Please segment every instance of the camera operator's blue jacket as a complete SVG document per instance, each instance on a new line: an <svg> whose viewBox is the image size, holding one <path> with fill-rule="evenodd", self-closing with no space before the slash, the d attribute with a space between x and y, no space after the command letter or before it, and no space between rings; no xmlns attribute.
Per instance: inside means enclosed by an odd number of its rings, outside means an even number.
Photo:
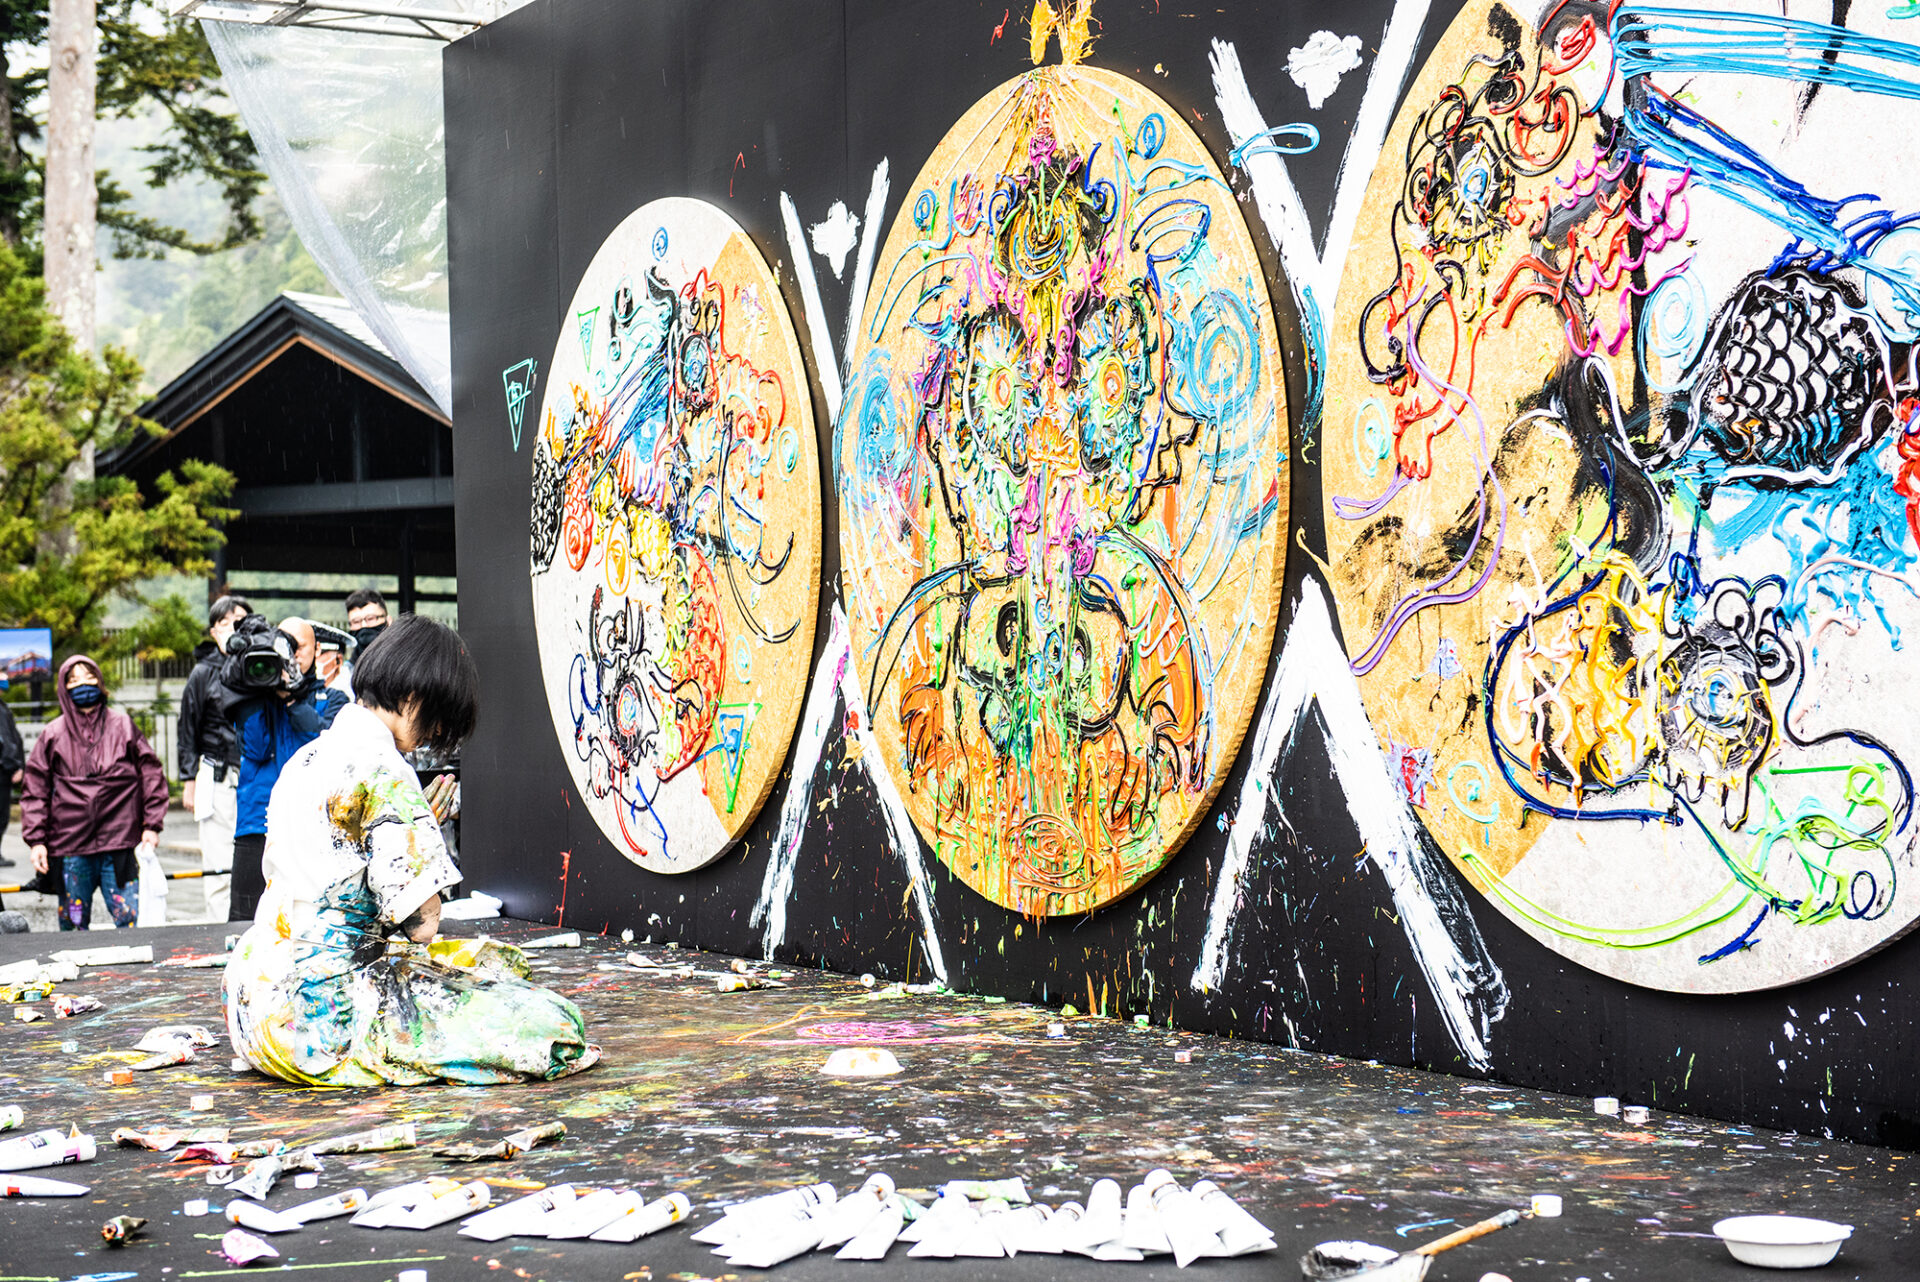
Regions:
<svg viewBox="0 0 1920 1282"><path fill-rule="evenodd" d="M236 835L265 834L268 799L284 765L303 746L320 736L347 701L345 694L309 679L287 704L275 699L260 699L238 724L241 761L238 781Z"/></svg>

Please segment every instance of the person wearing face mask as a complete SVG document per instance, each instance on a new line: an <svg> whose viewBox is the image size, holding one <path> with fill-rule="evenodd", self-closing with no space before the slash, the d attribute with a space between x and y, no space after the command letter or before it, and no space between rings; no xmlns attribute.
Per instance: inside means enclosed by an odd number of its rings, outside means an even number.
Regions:
<svg viewBox="0 0 1920 1282"><path fill-rule="evenodd" d="M347 628L355 642L355 657L364 656L370 644L387 630L390 620L383 596L375 589L366 588L353 591L345 601Z"/></svg>
<svg viewBox="0 0 1920 1282"><path fill-rule="evenodd" d="M254 698L233 709L240 756L231 895L227 920L251 921L266 883L261 862L266 844L268 802L285 763L329 726L347 699L340 690L329 688L315 671L317 648L313 628L306 620L296 617L282 621L279 630L292 651L283 688L273 697Z"/></svg>
<svg viewBox="0 0 1920 1282"><path fill-rule="evenodd" d="M254 612L249 601L239 595L223 595L213 602L208 612L208 638L195 647L195 664L186 681L181 698L177 733L179 778L183 780L183 805L194 817L199 835L208 920L228 920L240 759L236 734L219 697L218 682L226 657L225 644L239 622Z"/></svg>
<svg viewBox="0 0 1920 1282"><path fill-rule="evenodd" d="M108 706L99 665L86 656L72 656L60 666L55 685L62 712L42 732L27 759L22 800L23 833L43 888L49 881L59 897L60 929L88 930L95 889L103 895L116 926L133 926L138 910L136 845L156 845L170 799L160 758L126 713Z"/></svg>

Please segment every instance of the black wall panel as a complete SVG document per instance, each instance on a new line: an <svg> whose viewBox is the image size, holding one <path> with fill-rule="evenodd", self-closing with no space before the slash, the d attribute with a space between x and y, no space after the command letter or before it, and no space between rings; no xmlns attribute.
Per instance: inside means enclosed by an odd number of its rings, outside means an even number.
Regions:
<svg viewBox="0 0 1920 1282"><path fill-rule="evenodd" d="M780 220L779 193L791 194L804 225L819 221L836 199L861 214L875 164L891 163L890 221L921 165L952 123L989 89L1027 69L1025 13L973 0L540 0L451 47L445 59L462 621L487 686L482 725L465 758L464 857L472 885L503 897L513 915L757 955L762 933L753 922L786 778L737 849L701 873L660 877L634 867L604 839L574 794L540 686L527 571L529 449L544 380L536 389L515 451L500 372L529 356L546 372L575 282L607 233L634 208L663 195L695 195L727 209L775 264L810 362L808 328ZM1452 1040L1380 878L1365 858L1315 717L1309 716L1272 781L1289 818L1258 845L1224 986L1204 994L1189 987L1226 838L1211 819L1143 890L1089 917L1033 922L991 905L926 857L938 937L954 988L1086 1005L1089 986L1112 1014L1447 1071L1481 1073ZM1920 954L1912 938L1817 982L1735 998L1685 998L1605 980L1544 950L1462 885L1434 855L1510 994L1489 1035L1489 1077L1576 1093L1606 1094L1720 1117L1911 1146L1920 1135L1920 1042L1909 972ZM1324 140L1290 164L1314 224L1322 226L1367 70L1351 74L1316 113L1285 72L1286 52L1325 26L1376 43L1390 9L1386 3L1180 5L1168 0L1102 0L1093 62L1149 83L1196 128L1226 173L1229 144L1218 122L1208 57L1214 38L1233 41L1269 122L1314 119ZM920 922L868 782L832 735L819 766L781 957L850 972L926 980ZM1268 260L1296 417L1305 398L1304 363L1289 287ZM1295 450L1292 522L1311 548L1322 546L1318 474ZM825 646L838 539L829 494L816 650ZM836 352L844 330L848 287L813 259ZM1427 17L1422 58L1453 16L1445 2ZM816 386L823 477L831 478L830 427ZM1288 608L1313 565L1290 556ZM1245 747L1215 809L1239 792ZM1251 198L1242 205L1264 252L1268 242Z"/></svg>

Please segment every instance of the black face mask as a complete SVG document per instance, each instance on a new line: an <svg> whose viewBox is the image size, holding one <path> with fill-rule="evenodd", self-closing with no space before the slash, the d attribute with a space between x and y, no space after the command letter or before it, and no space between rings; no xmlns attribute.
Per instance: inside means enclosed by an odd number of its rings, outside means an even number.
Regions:
<svg viewBox="0 0 1920 1282"><path fill-rule="evenodd" d="M390 625L382 623L351 630L351 634L356 643L356 655L362 653Z"/></svg>

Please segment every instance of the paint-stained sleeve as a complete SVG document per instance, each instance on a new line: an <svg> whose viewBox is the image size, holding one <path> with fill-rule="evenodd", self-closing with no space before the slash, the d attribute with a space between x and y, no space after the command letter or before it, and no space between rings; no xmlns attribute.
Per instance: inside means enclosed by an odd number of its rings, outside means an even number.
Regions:
<svg viewBox="0 0 1920 1282"><path fill-rule="evenodd" d="M383 769L367 784L365 820L369 859L366 879L385 920L398 925L436 893L458 883L461 875L448 854L424 793L413 776Z"/></svg>

